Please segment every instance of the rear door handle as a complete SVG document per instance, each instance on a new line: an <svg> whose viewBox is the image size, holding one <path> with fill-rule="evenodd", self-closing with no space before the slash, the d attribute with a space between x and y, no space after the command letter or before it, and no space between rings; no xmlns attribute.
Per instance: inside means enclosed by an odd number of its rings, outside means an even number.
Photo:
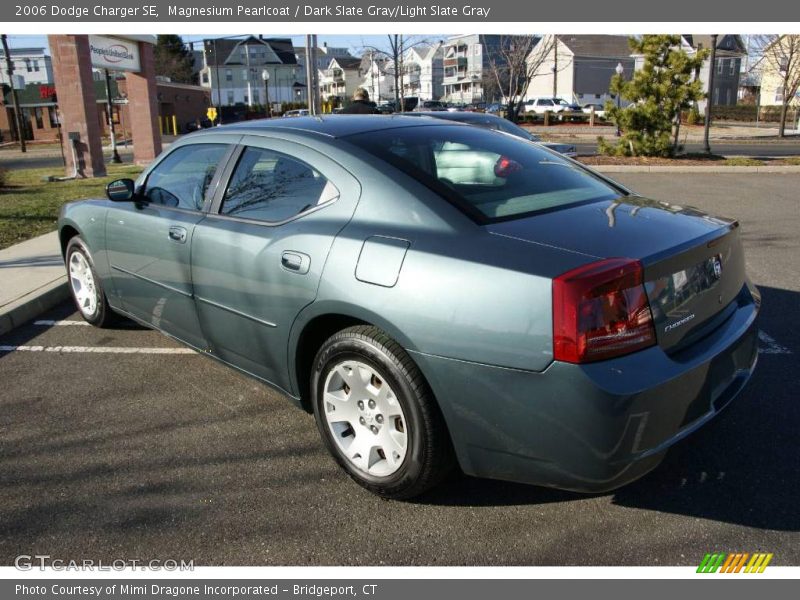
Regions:
<svg viewBox="0 0 800 600"><path fill-rule="evenodd" d="M183 227L179 226L170 226L168 234L171 240L180 243L185 243L187 238L187 229Z"/></svg>
<svg viewBox="0 0 800 600"><path fill-rule="evenodd" d="M304 274L308 273L310 266L310 257L304 253L293 251L284 251L281 256L281 267L285 270L300 274Z"/></svg>

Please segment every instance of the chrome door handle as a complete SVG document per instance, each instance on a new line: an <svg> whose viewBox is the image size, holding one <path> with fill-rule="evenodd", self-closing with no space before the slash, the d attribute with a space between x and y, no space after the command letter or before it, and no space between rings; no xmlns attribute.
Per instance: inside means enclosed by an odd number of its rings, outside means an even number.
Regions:
<svg viewBox="0 0 800 600"><path fill-rule="evenodd" d="M285 270L301 274L305 274L309 271L310 263L310 257L304 253L293 251L284 251L281 256L281 267Z"/></svg>
<svg viewBox="0 0 800 600"><path fill-rule="evenodd" d="M187 238L187 232L186 228L178 226L170 226L168 234L170 239L176 242L181 243L185 243Z"/></svg>

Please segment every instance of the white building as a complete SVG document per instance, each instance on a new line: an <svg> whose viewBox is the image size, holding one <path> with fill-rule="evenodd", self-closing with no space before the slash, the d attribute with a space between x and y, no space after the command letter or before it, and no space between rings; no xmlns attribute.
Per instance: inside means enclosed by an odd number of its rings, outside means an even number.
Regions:
<svg viewBox="0 0 800 600"><path fill-rule="evenodd" d="M347 59L356 58L352 56L348 48L342 47L329 47L327 43L323 43L322 47L316 47L316 62L315 67L318 71L323 70L328 68L332 59L337 58ZM305 72L306 58L306 47L295 47L295 55L298 66Z"/></svg>
<svg viewBox="0 0 800 600"><path fill-rule="evenodd" d="M355 91L361 84L361 67L362 59L353 57L337 57L330 60L327 67L318 71L318 75L321 99L328 100L337 97L342 100L352 97Z"/></svg>
<svg viewBox="0 0 800 600"><path fill-rule="evenodd" d="M305 76L297 61L294 47L290 38L266 38L252 36L242 39L205 39L203 65L199 72L200 85L211 89L211 100L214 105L223 106L245 105L249 107L266 103L268 94L270 103L305 101ZM266 84L262 74L265 70L270 75Z"/></svg>
<svg viewBox="0 0 800 600"><path fill-rule="evenodd" d="M14 75L23 78L23 86L29 84L52 84L54 80L51 61L51 57L45 53L46 49L42 47L29 47L27 48L10 48L9 53L14 66ZM4 52L0 49L1 68L0 73L0 84L9 85Z"/></svg>
<svg viewBox="0 0 800 600"><path fill-rule="evenodd" d="M634 70L635 60L631 55L627 36L613 35L544 35L528 56L532 76L525 99L556 96L570 102L600 104L612 98L609 89L611 78L615 75L617 66L622 64L624 77L629 80Z"/></svg>
<svg viewBox="0 0 800 600"><path fill-rule="evenodd" d="M368 52L363 56L361 64L361 80L360 87L364 88L369 94L370 100L377 102L386 101L395 99L393 62L384 56L373 52Z"/></svg>
<svg viewBox="0 0 800 600"><path fill-rule="evenodd" d="M438 100L443 94L443 60L444 52L443 43L432 46L420 46L409 49L405 54L403 61L403 93L405 97L417 97L421 100Z"/></svg>

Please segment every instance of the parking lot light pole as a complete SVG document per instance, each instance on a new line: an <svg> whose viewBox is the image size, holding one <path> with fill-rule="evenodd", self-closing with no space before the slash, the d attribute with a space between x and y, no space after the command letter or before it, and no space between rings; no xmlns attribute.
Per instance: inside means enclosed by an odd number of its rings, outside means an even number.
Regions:
<svg viewBox="0 0 800 600"><path fill-rule="evenodd" d="M618 112L617 111L616 126L616 136L619 137L621 136L621 131L619 123L619 111L621 107L621 103L620 98L621 95L618 89L616 96L616 101ZM615 69L616 74L621 78L624 72L624 66L619 61Z"/></svg>

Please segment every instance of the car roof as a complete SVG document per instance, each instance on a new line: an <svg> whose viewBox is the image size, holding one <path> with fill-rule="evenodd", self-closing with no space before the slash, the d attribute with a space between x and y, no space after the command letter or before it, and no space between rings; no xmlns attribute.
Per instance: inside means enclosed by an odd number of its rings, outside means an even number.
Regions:
<svg viewBox="0 0 800 600"><path fill-rule="evenodd" d="M430 117L438 119L459 122L464 122L468 123L473 122L485 122L493 120L500 120L500 117L486 113L472 112L456 112L434 111L420 111L412 114Z"/></svg>
<svg viewBox="0 0 800 600"><path fill-rule="evenodd" d="M435 124L427 119L421 119L400 115L345 115L338 114L334 115L299 117L288 119L264 119L239 122L206 130L206 134L239 133L257 134L280 130L285 131L289 130L299 132L312 133L334 138L395 128L429 126Z"/></svg>

